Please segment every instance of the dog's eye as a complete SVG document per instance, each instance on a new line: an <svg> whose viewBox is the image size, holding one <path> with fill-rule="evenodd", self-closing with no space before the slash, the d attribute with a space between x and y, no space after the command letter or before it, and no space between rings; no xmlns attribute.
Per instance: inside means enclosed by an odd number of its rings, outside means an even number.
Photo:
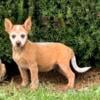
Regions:
<svg viewBox="0 0 100 100"><path fill-rule="evenodd" d="M24 38L26 36L23 34L21 34L21 38Z"/></svg>
<svg viewBox="0 0 100 100"><path fill-rule="evenodd" d="M13 40L16 36L17 35L12 35Z"/></svg>

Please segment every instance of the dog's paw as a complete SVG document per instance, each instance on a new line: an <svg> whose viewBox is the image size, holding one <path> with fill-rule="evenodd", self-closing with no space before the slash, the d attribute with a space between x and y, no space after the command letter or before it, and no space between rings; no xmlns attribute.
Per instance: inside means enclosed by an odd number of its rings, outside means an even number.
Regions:
<svg viewBox="0 0 100 100"><path fill-rule="evenodd" d="M72 89L67 85L60 85L62 84L55 86L55 88L57 91L61 91L65 92L69 90L70 89Z"/></svg>
<svg viewBox="0 0 100 100"><path fill-rule="evenodd" d="M39 85L37 84L32 84L31 82L30 87L31 89L35 91L36 90L38 89Z"/></svg>
<svg viewBox="0 0 100 100"><path fill-rule="evenodd" d="M24 82L21 82L21 84L16 83L15 86L18 90L19 89L26 87L28 84Z"/></svg>
<svg viewBox="0 0 100 100"><path fill-rule="evenodd" d="M21 85L22 87L26 87L28 84L28 82L26 82L22 81Z"/></svg>

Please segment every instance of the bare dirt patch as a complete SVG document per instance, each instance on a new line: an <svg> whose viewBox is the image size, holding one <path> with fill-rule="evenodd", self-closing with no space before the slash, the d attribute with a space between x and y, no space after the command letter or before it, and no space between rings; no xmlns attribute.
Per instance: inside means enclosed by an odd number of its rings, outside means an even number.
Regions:
<svg viewBox="0 0 100 100"><path fill-rule="evenodd" d="M79 74L80 73L76 73L75 88L75 89L79 89L89 87L95 85L100 85L100 68L92 68L91 70L85 73ZM40 82L51 83L55 85L65 84L67 82L64 76L63 76L57 72L53 71L52 71L48 73L41 73L39 74Z"/></svg>
<svg viewBox="0 0 100 100"><path fill-rule="evenodd" d="M95 85L100 85L100 68L95 68L91 69L91 70L87 72L82 74L78 74L76 78L76 83L75 88L78 89L87 87Z"/></svg>

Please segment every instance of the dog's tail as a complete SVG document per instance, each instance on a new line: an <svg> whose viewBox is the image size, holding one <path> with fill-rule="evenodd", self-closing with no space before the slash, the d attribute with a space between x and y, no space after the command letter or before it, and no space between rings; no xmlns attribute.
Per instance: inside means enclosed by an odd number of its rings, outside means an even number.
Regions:
<svg viewBox="0 0 100 100"><path fill-rule="evenodd" d="M73 67L75 70L76 71L80 73L83 73L89 70L91 67L85 67L81 68L77 65L76 58L74 55L71 60L71 63Z"/></svg>

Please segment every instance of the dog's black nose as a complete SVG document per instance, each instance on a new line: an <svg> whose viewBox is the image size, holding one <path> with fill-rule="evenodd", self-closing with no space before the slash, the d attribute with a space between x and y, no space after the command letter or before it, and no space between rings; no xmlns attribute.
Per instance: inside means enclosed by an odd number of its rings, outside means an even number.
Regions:
<svg viewBox="0 0 100 100"><path fill-rule="evenodd" d="M19 41L17 41L16 44L19 48L21 44L21 42Z"/></svg>

